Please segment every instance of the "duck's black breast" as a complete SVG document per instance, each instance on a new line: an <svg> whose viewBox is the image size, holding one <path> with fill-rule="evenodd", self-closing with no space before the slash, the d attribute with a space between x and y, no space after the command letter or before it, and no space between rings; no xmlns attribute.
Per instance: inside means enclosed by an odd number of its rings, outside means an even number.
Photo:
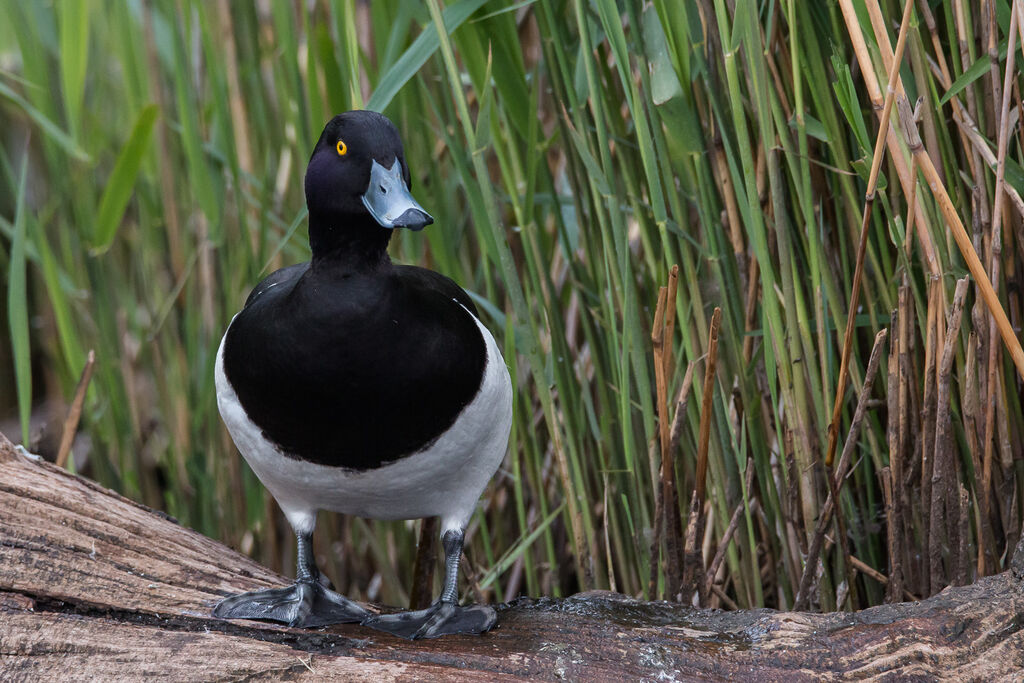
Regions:
<svg viewBox="0 0 1024 683"><path fill-rule="evenodd" d="M322 271L304 264L276 272L259 284L228 330L223 351L224 372L249 418L287 455L325 465L365 471L424 449L446 431L479 390L487 360L486 345L474 319L475 311L466 293L449 279L426 269L388 265L371 273L345 275Z"/></svg>

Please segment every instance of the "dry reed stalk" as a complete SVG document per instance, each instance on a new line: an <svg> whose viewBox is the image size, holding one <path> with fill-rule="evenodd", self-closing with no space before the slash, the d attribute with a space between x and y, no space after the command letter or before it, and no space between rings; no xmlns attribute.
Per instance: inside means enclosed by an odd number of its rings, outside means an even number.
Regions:
<svg viewBox="0 0 1024 683"><path fill-rule="evenodd" d="M983 488L983 474L982 451L978 437L980 405L980 394L978 386L978 366L977 357L980 344L978 332L973 329L969 335L965 364L966 372L964 405L965 427L974 473L976 510L977 548L978 552L976 570L978 576L984 576L989 571L988 567L995 567L994 556L995 542L990 521L991 508L990 503L981 492Z"/></svg>
<svg viewBox="0 0 1024 683"><path fill-rule="evenodd" d="M660 287L651 334L654 361L656 396L656 408L658 417L660 452L663 461L667 448L669 427L668 423L666 389L663 358L664 330L664 311L667 298L667 287ZM653 596L657 585L657 571L660 561L661 538L664 531L663 511L665 504L661 486L654 482L655 503L654 532L651 542L651 567L649 581L649 594ZM653 462L652 464L652 479L655 475ZM662 472L664 467L662 462Z"/></svg>
<svg viewBox="0 0 1024 683"><path fill-rule="evenodd" d="M907 217L905 223L906 227L903 246L904 250L904 254L909 264L912 251L912 237L917 213L913 209L917 201L917 192L918 182L913 182L910 187L910 193L908 201ZM912 164L913 171L916 175L916 164ZM904 272L903 277L905 282L908 274Z"/></svg>
<svg viewBox="0 0 1024 683"><path fill-rule="evenodd" d="M959 544L956 550L956 567L953 585L967 585L968 581L969 534L970 500L969 495L963 484L959 484L958 504L959 508L959 527L958 532Z"/></svg>
<svg viewBox="0 0 1024 683"><path fill-rule="evenodd" d="M948 362L944 354L938 380L941 400L943 389L950 409L940 416L940 423L936 427L936 463L942 458L945 483L942 489L944 496L946 527L946 533L951 551L955 552L963 543L961 535L961 510L959 492L962 487L960 470L957 466L951 423L952 403L951 375L955 351L951 350ZM961 558L955 556L950 563L950 581L955 585ZM955 349L961 320L957 320L958 325L956 331L950 325L947 335L947 343ZM956 305L955 292L953 305ZM939 402L940 410L943 404Z"/></svg>
<svg viewBox="0 0 1024 683"><path fill-rule="evenodd" d="M934 463L933 459L936 410L935 396L937 375L936 371L937 339L939 335L937 313L942 307L940 295L941 281L931 279L928 291L929 297L926 322L925 363L925 383L923 400L921 461L922 473L921 481L924 501L929 501Z"/></svg>
<svg viewBox="0 0 1024 683"><path fill-rule="evenodd" d="M897 427L899 434L900 461L904 465L903 472L904 480L899 484L905 492L910 485L916 469L920 466L920 462L913 459L913 438L910 427L911 419L911 381L912 369L910 357L911 348L912 314L911 305L912 301L908 285L901 285L898 291L897 303L898 307L898 325L897 332L899 339L897 363L899 368Z"/></svg>
<svg viewBox="0 0 1024 683"><path fill-rule="evenodd" d="M994 103L1002 99L1002 90L1000 86L998 63L999 63L998 34L996 20L996 13L993 0L981 0L981 11L982 41L990 61L990 80L984 84L986 91L983 99L988 119L997 130L1001 127L1001 121L1005 121L1005 116L1000 116L1000 112L994 109ZM1008 53L1012 53L1012 47Z"/></svg>
<svg viewBox="0 0 1024 683"><path fill-rule="evenodd" d="M726 608L734 611L739 609L738 605L725 593L723 589L716 584L711 584L710 589L722 602L726 607Z"/></svg>
<svg viewBox="0 0 1024 683"><path fill-rule="evenodd" d="M919 98L917 105L922 108L920 117L924 131L924 138L926 146L944 181L946 180L945 170L942 163L942 155L938 132L938 124L944 123L942 114L936 111L936 103L930 98ZM920 26L912 26L911 37L914 42L908 51L910 58L910 71L913 78L918 92L928 92L932 86L928 76L931 63L926 54L923 39L920 32ZM908 210L915 205L916 198L912 196L907 202ZM912 232L908 226L906 243L910 244ZM916 188L917 183L913 183L911 187ZM913 211L909 211L911 215L916 215Z"/></svg>
<svg viewBox="0 0 1024 683"><path fill-rule="evenodd" d="M1024 56L1024 21L1020 21L1020 12L1024 12L1024 8L1018 8L1018 36L1022 53ZM1013 84L1017 103L1017 110L1024 116L1024 108L1018 83L1014 80ZM1017 126L1018 143L1019 147L1024 139L1024 128ZM1019 4L1020 0L1014 0L1015 4Z"/></svg>
<svg viewBox="0 0 1024 683"><path fill-rule="evenodd" d="M952 495L946 491L956 491L957 513L954 523L959 530L959 483L952 458L950 388L950 377L955 347L958 338L968 281L967 276L957 282L950 313L940 366L936 399L937 411L934 440L933 469L931 476L931 492L928 541L929 573L929 586L932 595L948 585L948 576L953 573L953 562L950 563L950 574L944 573L943 564L943 547L959 548L959 539L950 537L946 524L950 511L947 505Z"/></svg>
<svg viewBox="0 0 1024 683"><path fill-rule="evenodd" d="M710 147L710 157L715 175L719 186L719 191L724 203L728 233L741 278L745 275L747 256L742 230L743 223L740 214L735 196L735 192L725 155L723 141L717 126L715 125ZM714 126L713 116L710 120Z"/></svg>
<svg viewBox="0 0 1024 683"><path fill-rule="evenodd" d="M903 524L903 489L902 452L900 444L901 436L898 427L900 374L898 357L899 343L899 334L890 335L888 362L887 402L888 406L887 433L889 450L889 473L890 477L891 513L887 515L887 525L890 538L890 575L896 578L900 588L903 582L904 553L903 548L904 529ZM890 329L898 331L898 308L891 312ZM887 599L891 601L899 601L900 591L890 592Z"/></svg>
<svg viewBox="0 0 1024 683"><path fill-rule="evenodd" d="M883 574L865 563L854 556L850 556L850 561L854 568L861 573L884 585L888 585L888 578Z"/></svg>
<svg viewBox="0 0 1024 683"><path fill-rule="evenodd" d="M932 12L926 0L918 0L918 9L925 21L926 27L931 39L934 52L939 71L937 75L941 85L948 91L953 81L945 56L945 52L940 40L940 34ZM968 151L971 147L967 141L967 136L962 124L963 120L962 105L958 95L949 99L957 123L963 149ZM976 155L969 153L965 155L969 165L971 175L976 181L980 178Z"/></svg>
<svg viewBox="0 0 1024 683"><path fill-rule="evenodd" d="M958 49L960 60L961 73L965 71L971 67L972 63L968 41L968 33L962 0L954 0L952 13L957 34ZM973 120L982 124L977 108L977 99L974 94L973 84L969 84L962 93L966 104L966 114ZM976 151L972 151L971 156L975 157L972 166L975 170L973 191L980 195L985 187L982 168ZM979 202L975 209L975 213L980 224L984 226L990 224L990 218L987 203Z"/></svg>
<svg viewBox="0 0 1024 683"><path fill-rule="evenodd" d="M675 303L678 284L678 266L674 264L670 270L668 287L661 287L651 335L654 357L659 425L659 440L661 453L660 480L655 492L655 530L651 548L651 572L648 585L649 594L653 595L656 588L658 561L663 539L668 596L674 595L678 592L682 579L682 554L683 532L678 509L678 495L675 484L674 452L678 445L678 435L673 446L672 436L680 419L680 413L677 406L676 418L670 426L667 398L668 385L673 367L673 356L672 347L675 323ZM689 391L688 383L684 377L684 386L676 405L682 404L685 413L685 401Z"/></svg>
<svg viewBox="0 0 1024 683"><path fill-rule="evenodd" d="M851 556L851 562L856 570L880 583L888 588L891 584L890 579L879 571L871 567L855 556ZM916 601L921 601L920 597L904 589L902 592L902 596L901 600Z"/></svg>
<svg viewBox="0 0 1024 683"><path fill-rule="evenodd" d="M417 550L414 562L412 582L410 592L409 609L413 610L424 609L431 604L433 596L433 577L436 564L438 532L438 517L428 517L421 521Z"/></svg>
<svg viewBox="0 0 1024 683"><path fill-rule="evenodd" d="M978 429L976 417L980 409L977 384L977 352L979 344L978 333L972 329L969 334L965 362L965 386L961 400L963 408L965 435L976 478L982 472L980 444L978 438ZM980 500L980 489L975 494L975 498Z"/></svg>
<svg viewBox="0 0 1024 683"><path fill-rule="evenodd" d="M696 591L701 605L706 604L706 584L702 551L703 537L704 508L713 393L717 360L718 337L721 319L721 309L717 306L713 312L710 325L708 347L702 396L702 402L695 487L691 498L684 547L683 575L679 597L681 601L689 603Z"/></svg>
<svg viewBox="0 0 1024 683"><path fill-rule="evenodd" d="M668 561L674 563L674 567L685 567L686 538L679 512L678 492L674 475L674 467L666 473L663 459L661 476L662 486L660 497L669 502L662 507L662 513L656 524L671 529L671 533L665 533L666 545L665 552ZM689 363L676 399L673 423L670 431L669 452L674 455L678 450L689 399L692 390L693 378L697 363L696 360ZM656 588L656 567L653 563L659 544L652 553L652 566L649 595L653 595ZM682 595L682 577L676 583L671 583L671 590L666 591L669 596Z"/></svg>
<svg viewBox="0 0 1024 683"><path fill-rule="evenodd" d="M934 429L936 408L935 401L936 367L936 354L938 331L938 318L942 315L937 313L942 307L939 297L941 282L933 279L929 284L928 295L928 307L926 319L926 343L925 382L920 457L920 485L922 510L930 510L932 495L932 479L935 467L934 460ZM921 528L922 546L926 549L930 547L930 526L926 524Z"/></svg>
<svg viewBox="0 0 1024 683"><path fill-rule="evenodd" d="M891 590L894 584L891 578L880 572L864 562L855 556L851 556L851 563L857 571L885 586L886 586L887 592ZM912 593L906 589L902 589L898 594L898 598L890 600L887 597L887 602L914 601L920 601L921 597Z"/></svg>
<svg viewBox="0 0 1024 683"><path fill-rule="evenodd" d="M721 319L721 308L717 307L713 310L709 334L709 344L705 368L704 382L702 388L702 403L695 488L702 506L705 499L706 477L712 408L712 404L717 356L718 337Z"/></svg>
<svg viewBox="0 0 1024 683"><path fill-rule="evenodd" d="M994 289L999 286L999 272L1002 252L1003 190L1005 174L1011 88L1015 61L1017 30L1019 20L1020 0L1015 0L1012 5L1001 110L997 152L996 187L993 207L990 243L991 255L990 265L991 283ZM995 435L995 423L996 403L1002 400L1001 376L997 371L1000 347L995 343L996 321L994 315L989 322L987 369L987 381L988 395L986 403L984 442L984 468L982 496L988 501L991 494L991 468Z"/></svg>
<svg viewBox="0 0 1024 683"><path fill-rule="evenodd" d="M658 575L661 564L661 550L663 530L663 510L662 495L659 487L655 486L654 494L655 500L655 508L653 520L652 536L649 548L650 562L648 580L648 595L653 599L657 596ZM653 462L654 456L652 443L649 455Z"/></svg>
<svg viewBox="0 0 1024 683"><path fill-rule="evenodd" d="M671 597L676 600L690 605L696 592L698 596L698 603L702 606L706 604L706 580L704 574L703 556L701 550L703 542L704 510L695 488L692 494L689 507L684 550L683 576L680 591L677 595Z"/></svg>
<svg viewBox="0 0 1024 683"><path fill-rule="evenodd" d="M900 560L900 552L897 545L897 536L895 527L893 523L895 516L893 503L894 499L892 487L892 476L890 467L884 467L880 473L887 521L887 546L890 569L890 578L887 585L886 602L898 602L901 593L902 581L902 564Z"/></svg>
<svg viewBox="0 0 1024 683"><path fill-rule="evenodd" d="M828 443L825 460L826 467L832 467L838 437L839 419L847 382L849 357L852 346L853 335L863 272L869 225L875 198L879 171L885 147L884 142L888 133L890 117L894 100L895 86L899 73L898 66L901 61L906 42L913 0L905 0L904 12L896 49L896 57L890 70L888 84L875 144L866 192L853 281L841 355L839 375L832 416L828 429Z"/></svg>
<svg viewBox="0 0 1024 683"><path fill-rule="evenodd" d="M864 383L842 453L834 474L829 474L829 493L817 522L806 559L794 605L795 610L806 609L810 595L810 588L831 516L838 512L839 492L845 479L850 460L864 419L880 361L883 345L888 333L886 328L876 334L865 374ZM852 570L850 550L842 542L845 535L845 529L840 528L837 534L844 553L848 574ZM853 583L848 575L849 587L853 591Z"/></svg>
<svg viewBox="0 0 1024 683"><path fill-rule="evenodd" d="M672 596L678 592L682 579L683 547L684 542L682 524L680 516L678 494L675 477L675 464L674 454L678 445L678 435L674 441L670 438L670 444L662 460L661 471L662 524L666 570L667 594ZM682 403L684 414L686 397L676 403Z"/></svg>
<svg viewBox="0 0 1024 683"><path fill-rule="evenodd" d="M899 340L898 361L900 369L898 429L900 433L900 458L903 480L898 491L902 498L901 507L904 524L904 568L904 584L915 588L916 592L923 592L922 583L927 581L927 566L922 554L912 551L925 539L919 538L928 531L922 522L922 511L927 509L927 500L923 498L923 464L919 455L920 451L919 444L920 438L918 418L921 409L917 388L924 383L918 376L915 348L917 343L917 327L914 321L918 319L915 299L907 283L899 288L898 296L899 318Z"/></svg>
<svg viewBox="0 0 1024 683"><path fill-rule="evenodd" d="M82 410L87 389L91 379L95 364L95 351L90 349L65 420L63 426L61 439L56 460L56 466L62 468L66 467L71 448L76 433Z"/></svg>
<svg viewBox="0 0 1024 683"><path fill-rule="evenodd" d="M668 293L666 302L664 340L667 340L663 352L663 360L664 376L666 380L666 394L669 381L674 371L674 357L673 348L676 319L676 301L678 285L679 271L679 266L675 264L670 268L668 282Z"/></svg>

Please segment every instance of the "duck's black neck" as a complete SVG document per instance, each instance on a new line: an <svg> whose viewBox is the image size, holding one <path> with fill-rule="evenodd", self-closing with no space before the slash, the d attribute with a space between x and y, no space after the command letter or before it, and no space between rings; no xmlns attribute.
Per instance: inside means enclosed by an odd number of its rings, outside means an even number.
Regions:
<svg viewBox="0 0 1024 683"><path fill-rule="evenodd" d="M314 267L321 266L340 267L353 270L373 269L391 263L386 250L393 231L382 227L368 215L364 216L347 214L321 213L311 211L309 217L309 239L312 252L312 263Z"/></svg>

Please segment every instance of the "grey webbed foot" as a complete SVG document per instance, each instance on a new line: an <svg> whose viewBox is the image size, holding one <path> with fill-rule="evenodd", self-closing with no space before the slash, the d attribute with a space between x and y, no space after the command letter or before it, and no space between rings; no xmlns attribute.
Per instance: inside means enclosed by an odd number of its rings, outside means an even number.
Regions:
<svg viewBox="0 0 1024 683"><path fill-rule="evenodd" d="M255 619L275 621L302 628L314 627L340 623L359 623L371 615L369 611L341 595L321 586L317 580L299 580L290 587L260 590L228 597L217 604L213 611L213 616L224 619Z"/></svg>
<svg viewBox="0 0 1024 683"><path fill-rule="evenodd" d="M421 610L372 616L362 621L362 625L386 632L407 639L434 638L446 635L463 634L479 635L493 628L497 620L496 612L492 607L485 605L472 605L463 607L447 602L436 602L431 607Z"/></svg>

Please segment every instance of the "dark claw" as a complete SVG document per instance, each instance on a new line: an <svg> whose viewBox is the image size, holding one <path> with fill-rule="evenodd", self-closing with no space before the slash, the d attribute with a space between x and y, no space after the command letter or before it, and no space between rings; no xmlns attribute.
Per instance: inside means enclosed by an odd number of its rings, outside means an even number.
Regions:
<svg viewBox="0 0 1024 683"><path fill-rule="evenodd" d="M260 590L228 597L217 604L213 611L213 616L223 619L256 619L274 621L302 628L307 628L339 623L359 623L372 614L367 610L335 592L321 586L319 582L300 581L289 587Z"/></svg>
<svg viewBox="0 0 1024 683"><path fill-rule="evenodd" d="M362 625L386 632L407 639L434 638L446 635L463 634L479 635L493 628L497 620L496 612L492 607L485 605L474 605L462 607L450 603L438 602L427 609L372 616L362 621Z"/></svg>

